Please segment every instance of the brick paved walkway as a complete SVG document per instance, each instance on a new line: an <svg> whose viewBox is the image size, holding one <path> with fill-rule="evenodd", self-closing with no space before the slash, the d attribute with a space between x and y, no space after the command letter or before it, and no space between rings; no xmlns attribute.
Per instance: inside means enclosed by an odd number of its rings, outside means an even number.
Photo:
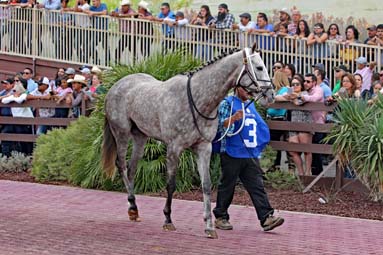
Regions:
<svg viewBox="0 0 383 255"><path fill-rule="evenodd" d="M6 181L0 181L0 254L160 254L327 254L383 254L383 222L357 219L299 213L279 212L286 220L285 224L273 232L266 233L261 230L253 209L235 205L230 209L234 231L219 231L219 240L210 240L204 237L202 218L202 202L175 200L173 206L173 219L177 228L176 232L162 232L164 198L137 196L138 205L143 222L137 223L128 221L126 195L122 193L97 191L68 187Z"/></svg>

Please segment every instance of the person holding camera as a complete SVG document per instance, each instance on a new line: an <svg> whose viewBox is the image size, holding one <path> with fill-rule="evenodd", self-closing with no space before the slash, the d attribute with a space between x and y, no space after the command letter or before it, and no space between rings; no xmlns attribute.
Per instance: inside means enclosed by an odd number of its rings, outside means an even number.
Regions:
<svg viewBox="0 0 383 255"><path fill-rule="evenodd" d="M275 97L275 101L290 101L297 105L303 105L302 96L308 94L304 86L304 79L302 75L298 74L293 77L291 84L292 87L290 88L284 93ZM301 152L293 152L289 151L290 155L291 155L296 167L299 175L311 175L312 153L304 152L305 162L305 167L304 169L303 161L301 157ZM290 131L288 140L290 143L311 144L312 140L313 134L309 132L302 132ZM290 110L291 118L291 122L309 123L313 123L311 112L307 111L299 110Z"/></svg>
<svg viewBox="0 0 383 255"><path fill-rule="evenodd" d="M48 90L49 86L49 79L47 77L43 77L37 82L38 86L38 87L27 96L27 100L50 100L52 95L51 96L51 91ZM52 108L39 108L38 113L39 117L45 118L49 118L54 116L56 111ZM47 131L51 129L51 127L49 126L43 125L39 125L36 131L36 135L46 134Z"/></svg>
<svg viewBox="0 0 383 255"><path fill-rule="evenodd" d="M200 26L207 28L214 20L214 18L211 13L209 6L205 5L201 5L200 11L196 17L192 19L190 23L191 25ZM207 29L198 29L198 31L196 31L196 41L201 42L206 42L211 40L211 32ZM204 60L206 60L210 59L209 52L209 47L206 45L202 45L198 43L197 46L196 52L198 57Z"/></svg>

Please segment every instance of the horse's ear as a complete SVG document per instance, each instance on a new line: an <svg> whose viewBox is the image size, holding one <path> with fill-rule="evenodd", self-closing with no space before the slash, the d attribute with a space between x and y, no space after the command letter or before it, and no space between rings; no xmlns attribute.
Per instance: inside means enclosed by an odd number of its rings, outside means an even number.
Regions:
<svg viewBox="0 0 383 255"><path fill-rule="evenodd" d="M251 49L253 54L256 50L257 48L257 46L256 42L255 42L252 47Z"/></svg>
<svg viewBox="0 0 383 255"><path fill-rule="evenodd" d="M243 58L246 58L247 56L246 52L246 48L245 48L242 50L243 54Z"/></svg>

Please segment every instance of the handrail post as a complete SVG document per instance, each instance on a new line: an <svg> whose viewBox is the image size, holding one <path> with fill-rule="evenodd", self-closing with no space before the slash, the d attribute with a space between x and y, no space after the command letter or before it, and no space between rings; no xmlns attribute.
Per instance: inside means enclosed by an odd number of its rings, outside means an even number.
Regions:
<svg viewBox="0 0 383 255"><path fill-rule="evenodd" d="M38 43L37 34L37 29L39 25L37 22L37 11L39 11L35 8L33 8L32 10L31 8L32 14L32 21L31 28L32 26L32 31L31 48L32 46L31 54L33 58L36 58L37 54L36 50L37 48ZM27 10L29 10L28 8Z"/></svg>

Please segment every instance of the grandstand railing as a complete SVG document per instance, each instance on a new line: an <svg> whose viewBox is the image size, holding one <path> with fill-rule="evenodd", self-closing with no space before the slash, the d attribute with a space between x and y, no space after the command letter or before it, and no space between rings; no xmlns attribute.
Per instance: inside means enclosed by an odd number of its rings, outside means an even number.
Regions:
<svg viewBox="0 0 383 255"><path fill-rule="evenodd" d="M144 58L157 50L165 51L181 47L191 54L205 61L213 58L221 53L234 48L251 47L255 42L261 51L266 65L271 73L272 63L278 60L296 65L297 72L303 73L311 71L311 66L316 63L323 63L326 67L330 80L334 76L333 67L343 64L349 65L350 71L355 71L355 59L360 56L364 56L370 61L376 61L378 70L382 67L383 57L383 47L360 44L347 44L329 40L322 44L307 46L306 40L288 36L284 37L274 36L267 34L252 34L230 30L221 30L189 25L184 27L170 27L164 24L135 18L120 18L108 16L91 17L81 13L50 11L43 9L13 7L15 6L0 6L0 54L5 54L77 64L97 65L101 67L108 67L116 63L129 64L135 60Z"/></svg>

